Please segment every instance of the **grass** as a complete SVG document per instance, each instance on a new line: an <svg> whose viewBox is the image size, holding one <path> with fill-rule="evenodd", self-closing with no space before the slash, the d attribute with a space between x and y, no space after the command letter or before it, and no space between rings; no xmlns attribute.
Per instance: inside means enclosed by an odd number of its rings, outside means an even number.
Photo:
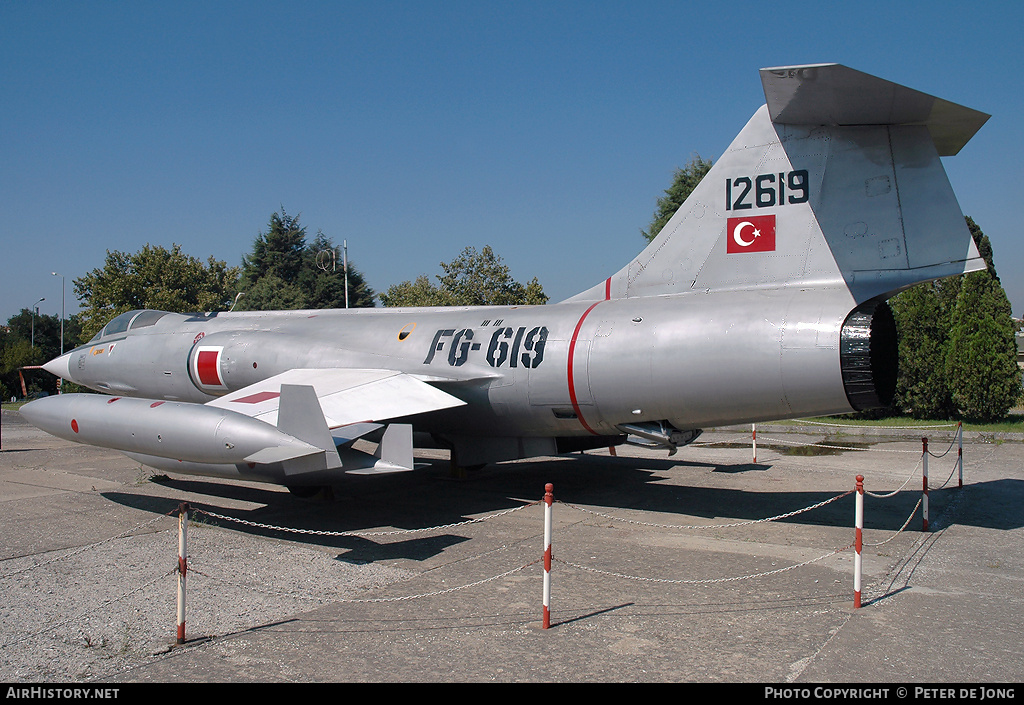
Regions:
<svg viewBox="0 0 1024 705"><path fill-rule="evenodd" d="M899 416L876 419L863 419L849 418L841 417L813 417L777 422L783 424L798 425L802 422L807 421L857 427L908 427L912 428L933 426L937 428L945 428L950 429L956 426L957 421L919 419L908 416ZM1024 433L1024 415L1011 414L1001 421L990 423L975 423L964 421L963 426L964 430L991 433L1001 432Z"/></svg>

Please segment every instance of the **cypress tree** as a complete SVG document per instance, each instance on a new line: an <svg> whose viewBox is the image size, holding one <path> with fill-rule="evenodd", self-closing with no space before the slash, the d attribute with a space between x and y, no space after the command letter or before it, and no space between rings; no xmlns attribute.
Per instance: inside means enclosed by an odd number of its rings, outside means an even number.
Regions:
<svg viewBox="0 0 1024 705"><path fill-rule="evenodd" d="M987 271L972 272L964 277L951 319L946 364L946 374L951 392L953 405L964 418L986 422L1000 419L1016 404L1021 395L1021 374L1016 362L1016 346L1009 302L998 280Z"/></svg>
<svg viewBox="0 0 1024 705"><path fill-rule="evenodd" d="M943 289L943 280L920 283L890 300L899 335L897 388L894 403L895 411L906 411L916 418L947 418L953 413L953 406L945 372L950 314L948 285Z"/></svg>
<svg viewBox="0 0 1024 705"><path fill-rule="evenodd" d="M907 412L918 418L967 418L984 422L1001 418L1021 397L1021 375L1016 363L1016 346L1010 306L996 274L991 243L971 217L966 222L977 247L987 266L986 270L959 277L921 283L890 299L899 334L899 374L894 412Z"/></svg>

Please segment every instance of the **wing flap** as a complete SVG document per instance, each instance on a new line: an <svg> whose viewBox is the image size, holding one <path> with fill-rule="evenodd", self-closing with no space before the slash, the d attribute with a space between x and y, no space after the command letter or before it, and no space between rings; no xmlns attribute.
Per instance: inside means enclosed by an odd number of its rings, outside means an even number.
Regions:
<svg viewBox="0 0 1024 705"><path fill-rule="evenodd" d="M206 405L232 410L277 426L282 385L307 385L313 387L328 427L333 429L355 423L375 422L464 405L463 401L412 376L395 370L330 368L326 369L293 369L213 400Z"/></svg>

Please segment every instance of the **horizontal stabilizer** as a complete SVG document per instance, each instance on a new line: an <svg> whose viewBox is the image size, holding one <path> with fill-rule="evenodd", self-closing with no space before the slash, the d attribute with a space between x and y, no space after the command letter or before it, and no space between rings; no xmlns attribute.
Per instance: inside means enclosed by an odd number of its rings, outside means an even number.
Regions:
<svg viewBox="0 0 1024 705"><path fill-rule="evenodd" d="M847 126L888 125L922 125L927 127L940 157L956 155L989 118L988 114L837 64L818 64L761 69L760 73L771 121L778 124Z"/></svg>

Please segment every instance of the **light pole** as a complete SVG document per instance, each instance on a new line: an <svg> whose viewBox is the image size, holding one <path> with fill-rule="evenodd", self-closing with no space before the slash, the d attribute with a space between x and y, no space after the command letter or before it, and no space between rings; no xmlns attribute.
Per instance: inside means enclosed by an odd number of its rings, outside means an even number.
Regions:
<svg viewBox="0 0 1024 705"><path fill-rule="evenodd" d="M31 310L31 348L34 349L34 321L35 315L38 310L38 304L45 301L45 296L33 303Z"/></svg>
<svg viewBox="0 0 1024 705"><path fill-rule="evenodd" d="M61 356L64 352L64 329L65 307L64 303L65 299L64 290L65 292L65 279L63 275L53 271L51 274L60 277L62 281L62 298L60 336L61 334Z"/></svg>

